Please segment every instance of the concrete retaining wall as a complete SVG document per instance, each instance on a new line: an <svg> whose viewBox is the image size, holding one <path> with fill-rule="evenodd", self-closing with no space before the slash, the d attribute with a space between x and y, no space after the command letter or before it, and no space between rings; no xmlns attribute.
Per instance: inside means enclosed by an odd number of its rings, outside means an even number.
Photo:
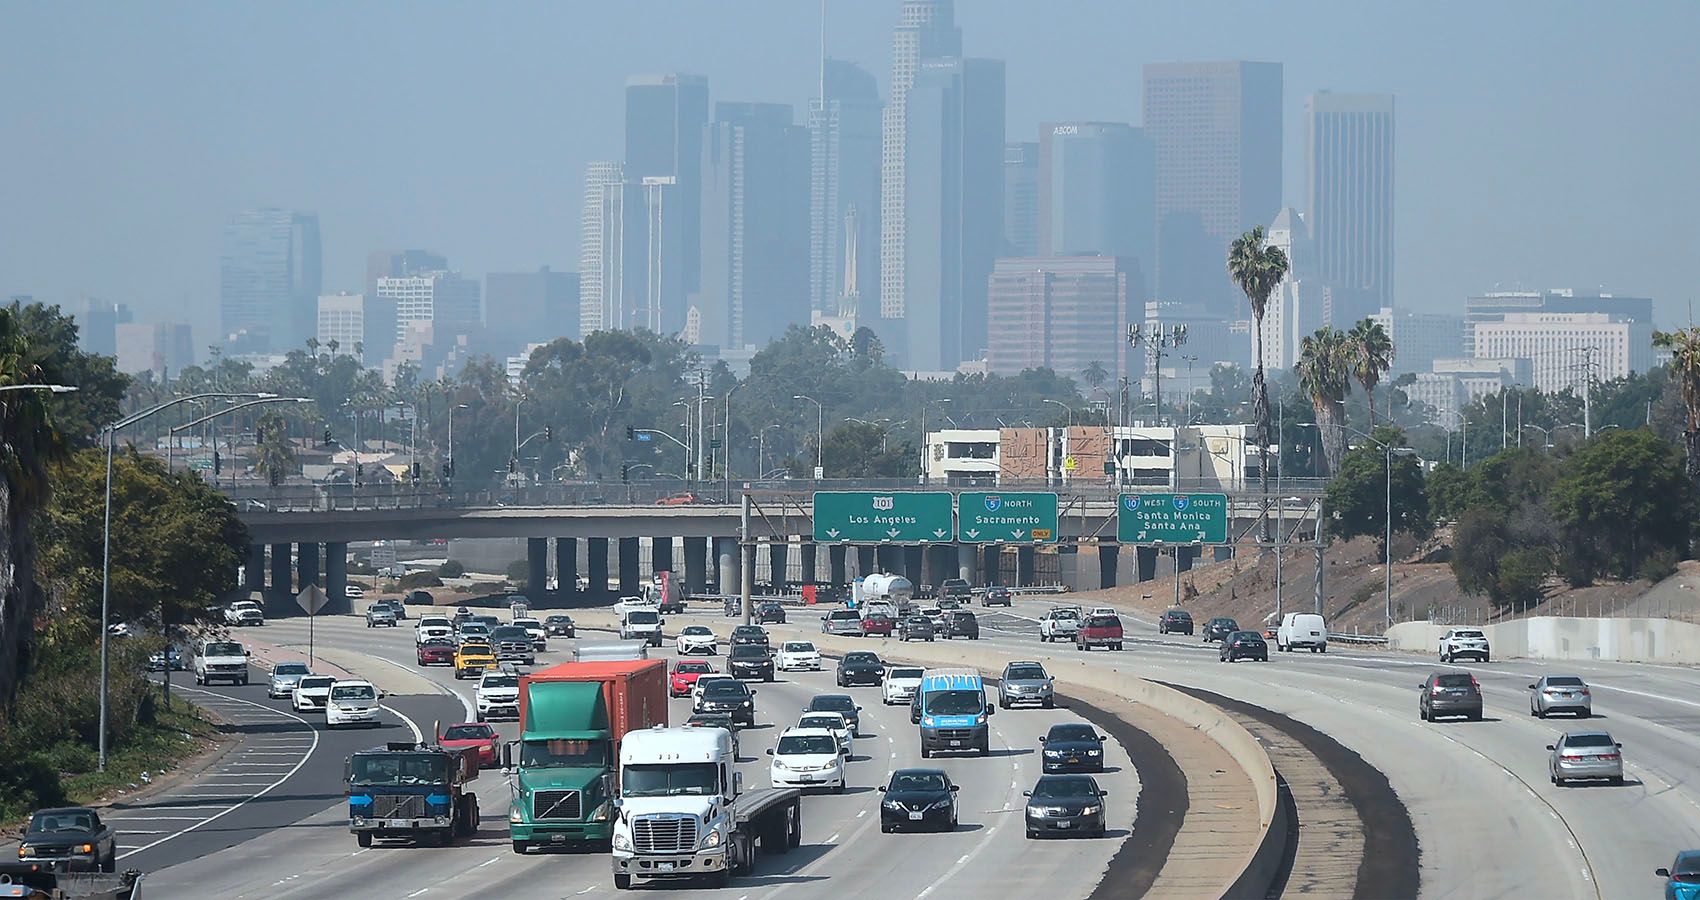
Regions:
<svg viewBox="0 0 1700 900"><path fill-rule="evenodd" d="M1700 625L1666 619L1632 618L1536 617L1482 627L1495 657L1565 660L1600 660L1700 664ZM1396 624L1387 634L1390 648L1435 654L1441 638L1450 627L1421 621Z"/></svg>

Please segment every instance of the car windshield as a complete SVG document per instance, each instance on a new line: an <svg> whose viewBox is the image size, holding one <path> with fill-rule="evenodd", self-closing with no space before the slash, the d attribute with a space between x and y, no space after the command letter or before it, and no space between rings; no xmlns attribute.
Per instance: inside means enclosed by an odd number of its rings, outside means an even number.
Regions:
<svg viewBox="0 0 1700 900"><path fill-rule="evenodd" d="M553 767L593 767L607 765L607 745L604 741L590 740L558 739L554 740L528 740L521 743L520 765L524 767L540 768Z"/></svg>
<svg viewBox="0 0 1700 900"><path fill-rule="evenodd" d="M231 642L213 642L206 645L203 654L208 657L243 656L243 648L239 643Z"/></svg>
<svg viewBox="0 0 1700 900"><path fill-rule="evenodd" d="M791 653L800 653L815 652L815 647L809 642L786 642L783 646L783 651Z"/></svg>
<svg viewBox="0 0 1700 900"><path fill-rule="evenodd" d="M446 781L446 758L435 754L365 754L355 756L351 761L351 782L356 785L414 785L439 784Z"/></svg>
<svg viewBox="0 0 1700 900"><path fill-rule="evenodd" d="M748 696L748 690L742 683L731 679L720 679L710 682L704 689L704 697L712 699L722 699L743 698Z"/></svg>
<svg viewBox="0 0 1700 900"><path fill-rule="evenodd" d="M1476 639L1484 637L1483 632L1476 630L1458 630L1453 633L1456 638Z"/></svg>
<svg viewBox="0 0 1700 900"><path fill-rule="evenodd" d="M638 610L628 614L627 619L628 623L641 625L656 624L659 620L659 614L653 611L643 610Z"/></svg>
<svg viewBox="0 0 1700 900"><path fill-rule="evenodd" d="M1078 611L1072 610L1057 610L1053 612L1053 618L1062 619L1078 619L1080 615Z"/></svg>
<svg viewBox="0 0 1700 900"><path fill-rule="evenodd" d="M1442 687L1451 688L1467 688L1472 686L1473 682L1473 676L1466 674L1446 674L1437 677L1437 684Z"/></svg>
<svg viewBox="0 0 1700 900"><path fill-rule="evenodd" d="M1098 796L1098 788L1091 779L1074 777L1056 778L1041 778L1032 790L1032 798L1084 798Z"/></svg>
<svg viewBox="0 0 1700 900"><path fill-rule="evenodd" d="M893 668L890 672L888 678L893 679L921 679L924 671L920 668Z"/></svg>
<svg viewBox="0 0 1700 900"><path fill-rule="evenodd" d="M879 665L880 661L878 655L868 652L853 652L846 654L843 658L843 662L849 664L866 664Z"/></svg>
<svg viewBox="0 0 1700 900"><path fill-rule="evenodd" d="M515 619L513 625L528 629L541 628L541 623L535 619Z"/></svg>
<svg viewBox="0 0 1700 900"><path fill-rule="evenodd" d="M690 795L710 796L718 793L717 766L711 762L661 765L626 765L621 770L621 793L623 797Z"/></svg>
<svg viewBox="0 0 1700 900"><path fill-rule="evenodd" d="M968 690L936 691L928 694L925 701L925 707L928 714L935 715L961 715L976 714L984 711L984 698L980 692Z"/></svg>
<svg viewBox="0 0 1700 900"><path fill-rule="evenodd" d="M832 735L788 735L780 738L775 755L832 754L837 753L837 741ZM811 725L805 727L819 727Z"/></svg>
<svg viewBox="0 0 1700 900"><path fill-rule="evenodd" d="M281 676L298 676L307 674L310 671L305 663L279 663L274 667L273 674Z"/></svg>
<svg viewBox="0 0 1700 900"><path fill-rule="evenodd" d="M864 617L864 621L873 622L878 622L889 621L889 616L882 612L870 612Z"/></svg>
<svg viewBox="0 0 1700 900"><path fill-rule="evenodd" d="M463 643L460 649L463 655L490 655L491 651L489 645L481 643L472 643Z"/></svg>
<svg viewBox="0 0 1700 900"><path fill-rule="evenodd" d="M1601 733L1583 734L1567 735L1564 740L1564 746L1569 747L1581 747L1586 748L1613 747L1614 743L1610 735Z"/></svg>
<svg viewBox="0 0 1700 900"><path fill-rule="evenodd" d="M685 635L696 636L712 636L712 632L707 628L703 626L688 626L681 632Z"/></svg>
<svg viewBox="0 0 1700 900"><path fill-rule="evenodd" d="M1096 733L1092 726L1081 724L1059 724L1051 727L1047 735L1047 741L1079 741L1096 742Z"/></svg>
<svg viewBox="0 0 1700 900"><path fill-rule="evenodd" d="M52 813L39 813L32 817L28 828L29 832L42 833L78 831L85 831L94 828L94 819L91 813L83 811L71 811Z"/></svg>
<svg viewBox="0 0 1700 900"><path fill-rule="evenodd" d="M734 634L743 637L764 637L766 632L758 627L750 626L740 626L734 630Z"/></svg>
<svg viewBox="0 0 1700 900"><path fill-rule="evenodd" d="M570 621L570 619L564 616L551 616L545 621L549 624L564 624ZM687 633L689 630L687 627Z"/></svg>
<svg viewBox="0 0 1700 900"><path fill-rule="evenodd" d="M1005 678L1015 680L1043 680L1046 676L1042 667L1034 665L1026 666L1013 666L1008 669Z"/></svg>
<svg viewBox="0 0 1700 900"><path fill-rule="evenodd" d="M332 688L331 698L335 700L373 700L377 698L374 688L369 685L339 685Z"/></svg>
<svg viewBox="0 0 1700 900"><path fill-rule="evenodd" d="M824 711L839 712L848 718L854 714L856 710L854 700L847 696L839 695L835 696L819 696L812 699L809 707L810 711Z"/></svg>
<svg viewBox="0 0 1700 900"><path fill-rule="evenodd" d="M858 613L853 610L834 610L829 615L830 619L848 621L859 619Z"/></svg>
<svg viewBox="0 0 1700 900"><path fill-rule="evenodd" d="M944 776L938 773L900 773L894 775L887 791L896 792L942 791L946 789L946 784Z"/></svg>
<svg viewBox="0 0 1700 900"><path fill-rule="evenodd" d="M1090 628L1097 628L1120 627L1119 617L1107 616L1095 616L1087 620L1085 624Z"/></svg>
<svg viewBox="0 0 1700 900"><path fill-rule="evenodd" d="M302 679L297 686L298 691L302 690L329 689L334 682L334 678L329 677L309 676Z"/></svg>
<svg viewBox="0 0 1700 900"><path fill-rule="evenodd" d="M682 673L704 673L711 672L712 668L708 663L699 661L692 662L687 661L677 664L675 671Z"/></svg>
<svg viewBox="0 0 1700 900"><path fill-rule="evenodd" d="M493 727L486 725L465 724L451 726L445 730L442 739L451 741L466 740L480 740L490 738L494 733Z"/></svg>
<svg viewBox="0 0 1700 900"><path fill-rule="evenodd" d="M1573 687L1580 687L1584 686L1584 682L1580 677L1572 676L1548 676L1547 681L1548 686Z"/></svg>
<svg viewBox="0 0 1700 900"><path fill-rule="evenodd" d="M1672 870L1673 874L1679 876L1700 876L1700 851L1684 853L1678 856Z"/></svg>
<svg viewBox="0 0 1700 900"><path fill-rule="evenodd" d="M492 675L483 679L481 686L485 688L517 688L519 680L517 676L511 675Z"/></svg>
<svg viewBox="0 0 1700 900"><path fill-rule="evenodd" d="M1213 620L1212 624L1218 627L1233 630L1238 630L1238 625L1237 620L1229 618L1220 618Z"/></svg>
<svg viewBox="0 0 1700 900"><path fill-rule="evenodd" d="M764 648L754 645L742 645L731 648L729 658L739 660L764 659L768 656Z"/></svg>
<svg viewBox="0 0 1700 900"><path fill-rule="evenodd" d="M693 715L687 720L686 725L704 727L720 727L730 729L733 723L731 716L723 713L699 713Z"/></svg>

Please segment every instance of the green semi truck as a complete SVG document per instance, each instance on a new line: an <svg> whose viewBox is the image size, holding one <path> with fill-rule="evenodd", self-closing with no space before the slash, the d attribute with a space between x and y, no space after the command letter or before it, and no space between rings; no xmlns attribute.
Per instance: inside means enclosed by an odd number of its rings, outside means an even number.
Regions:
<svg viewBox="0 0 1700 900"><path fill-rule="evenodd" d="M613 801L617 795L615 768L620 742L629 732L667 724L666 664L660 660L637 659L620 661L569 662L522 676L520 687L520 738L502 747L502 767L514 792L508 819L513 852L523 854L534 846L609 842L612 836Z"/></svg>

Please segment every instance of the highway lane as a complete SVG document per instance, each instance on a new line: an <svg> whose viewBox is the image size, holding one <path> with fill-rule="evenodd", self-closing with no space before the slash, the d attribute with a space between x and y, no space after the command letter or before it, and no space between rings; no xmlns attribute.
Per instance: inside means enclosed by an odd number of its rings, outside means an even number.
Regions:
<svg viewBox="0 0 1700 900"><path fill-rule="evenodd" d="M1158 636L1150 626L1129 621L1128 652L1079 655L1094 664L1112 665L1155 679L1211 690L1302 719L1326 732L1385 772L1411 812L1423 848L1423 896L1504 896L1609 897L1634 895L1648 888L1650 872L1676 848L1700 845L1699 728L1700 679L1687 669L1606 663L1574 664L1516 660L1452 667L1419 656L1336 647L1327 654L1272 654L1271 664L1219 664L1213 646L1185 636ZM1606 727L1624 744L1631 785L1557 788L1547 782L1545 745L1564 729ZM1466 668L1482 681L1489 721L1422 723L1416 715L1417 684L1430 670ZM1527 684L1542 672L1576 671L1594 683L1597 718L1581 723L1529 717ZM1037 642L1033 620L1052 604L1048 600L1018 602L1011 615L986 610L986 639L1006 648L1076 652Z"/></svg>
<svg viewBox="0 0 1700 900"><path fill-rule="evenodd" d="M869 898L961 896L1019 886L1067 897L1089 895L1134 819L1138 778L1121 747L1109 747L1112 771L1102 777L1116 830L1102 840L1027 841L1021 825L1022 792L1038 777L1036 738L1052 723L1076 718L1067 710L1006 710L993 717L993 757L920 760L906 707L882 707L877 688L856 688L870 734L857 741L846 795L811 795L805 800L803 846L789 855L762 857L756 876L735 880L730 897L812 896L826 878L834 894ZM477 782L485 823L474 843L441 849L391 845L358 851L336 808L273 836L163 871L157 880L189 897L322 897L336 887L382 885L384 896L462 896L486 892L515 897L554 897L613 892L607 857L602 852L512 854L503 818L509 793L498 772L486 771ZM960 831L953 834L882 834L878 828L878 793L873 790L895 767L936 764L963 783ZM317 641L340 664L352 664L336 654L360 653L398 679L422 679L433 687L470 698L473 682L455 682L446 669L399 671L414 659L410 628L367 630L351 621L320 620ZM742 732L745 785L767 784L767 749L815 693L834 692L830 667L823 673L792 673L771 684L756 685L759 728ZM272 641L304 641L304 628L282 620L267 627ZM573 642L555 639L539 666L563 659ZM688 714L688 700L672 701L676 721ZM726 619L706 620L721 634L730 629ZM688 890L684 892L727 897L726 892ZM501 724L504 735L513 736L515 725ZM606 639L590 632L585 640Z"/></svg>

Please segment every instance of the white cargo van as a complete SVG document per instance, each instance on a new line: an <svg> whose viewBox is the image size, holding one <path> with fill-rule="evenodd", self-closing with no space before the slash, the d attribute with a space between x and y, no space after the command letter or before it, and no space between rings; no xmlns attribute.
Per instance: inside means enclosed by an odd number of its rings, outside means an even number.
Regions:
<svg viewBox="0 0 1700 900"><path fill-rule="evenodd" d="M1314 652L1327 652L1327 631L1321 615L1301 613L1286 613L1277 629L1276 641L1278 650L1290 652L1296 648L1307 648Z"/></svg>

